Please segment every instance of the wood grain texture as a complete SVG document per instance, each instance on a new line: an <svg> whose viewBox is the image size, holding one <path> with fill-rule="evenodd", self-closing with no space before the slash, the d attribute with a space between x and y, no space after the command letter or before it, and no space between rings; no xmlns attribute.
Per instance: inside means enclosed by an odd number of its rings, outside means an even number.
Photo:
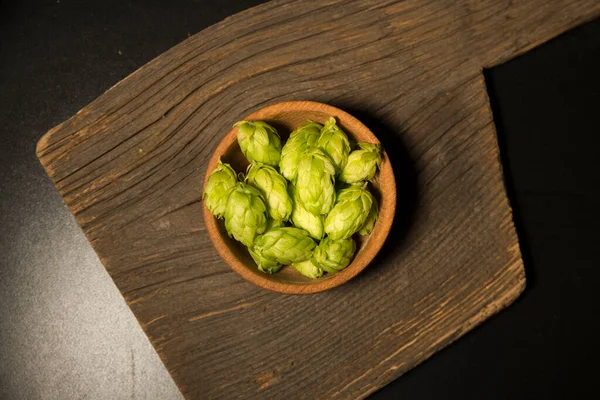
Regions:
<svg viewBox="0 0 600 400"><path fill-rule="evenodd" d="M49 131L38 143L37 155L185 396L192 398L347 398L362 398L409 370L514 300L524 288L524 270L503 182L494 127L481 69L505 61L600 13L598 0L464 1L403 1L274 1L233 16L186 40L130 75L72 118ZM334 290L309 296L288 296L265 291L245 281L225 265L210 242L203 222L200 198L207 161L233 122L267 104L298 99L324 102L340 107L364 122L381 140L391 158L398 185L398 205L392 232L375 263L354 280Z"/></svg>

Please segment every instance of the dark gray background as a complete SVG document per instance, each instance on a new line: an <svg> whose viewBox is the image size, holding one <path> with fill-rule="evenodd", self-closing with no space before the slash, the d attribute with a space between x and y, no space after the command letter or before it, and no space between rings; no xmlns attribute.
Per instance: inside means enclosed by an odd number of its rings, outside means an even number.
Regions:
<svg viewBox="0 0 600 400"><path fill-rule="evenodd" d="M182 398L128 307L74 221L35 157L35 142L50 128L65 120L124 77L191 34L261 1L12 1L0 0L0 393L2 399L61 399ZM594 323L599 310L595 294L600 268L599 222L600 124L600 20L576 29L515 60L486 72L509 190L525 261L528 283L527 291L514 305L400 379L371 396L375 399L465 398L470 399L580 398L592 388L595 368L588 367L598 356Z"/></svg>

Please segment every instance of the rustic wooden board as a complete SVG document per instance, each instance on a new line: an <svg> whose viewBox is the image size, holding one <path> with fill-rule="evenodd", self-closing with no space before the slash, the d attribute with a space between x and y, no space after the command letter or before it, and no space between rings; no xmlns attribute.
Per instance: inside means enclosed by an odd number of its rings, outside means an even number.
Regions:
<svg viewBox="0 0 600 400"><path fill-rule="evenodd" d="M410 1L275 1L243 12L195 35L144 66L41 139L36 150L40 160L184 394L190 398L258 398L291 395L295 398L361 398L390 382L513 301L525 287L524 269L503 183L493 122L481 69L505 61L600 13L598 0L544 1ZM349 111L368 125L387 147L398 181L398 209L391 236L376 262L350 283L331 291L309 296L290 296L268 292L249 284L223 264L209 240L203 224L200 199L206 163L215 147L236 120L266 104L295 99L322 101Z"/></svg>

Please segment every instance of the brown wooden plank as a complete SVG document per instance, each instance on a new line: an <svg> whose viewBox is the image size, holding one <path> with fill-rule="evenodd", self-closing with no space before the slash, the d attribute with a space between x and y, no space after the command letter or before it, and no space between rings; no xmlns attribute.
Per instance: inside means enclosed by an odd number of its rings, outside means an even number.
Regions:
<svg viewBox="0 0 600 400"><path fill-rule="evenodd" d="M510 303L524 289L525 279L519 248L504 187L492 117L481 72L600 14L600 3L595 0L545 1L438 1L414 0L410 1L274 1L233 16L184 41L126 78L69 120L47 132L37 146L39 158L183 393L190 398L249 398L280 397L285 393L304 398L362 398L410 369ZM200 199L207 160L233 122L266 104L301 99L326 102L351 112L369 126L388 149L398 182L398 210L391 236L376 262L357 278L338 289L310 296L286 296L255 288L227 268L208 239L201 216Z"/></svg>

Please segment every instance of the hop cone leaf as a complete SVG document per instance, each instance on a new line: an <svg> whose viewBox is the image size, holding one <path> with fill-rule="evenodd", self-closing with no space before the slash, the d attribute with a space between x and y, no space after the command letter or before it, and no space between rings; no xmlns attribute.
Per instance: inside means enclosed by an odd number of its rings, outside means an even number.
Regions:
<svg viewBox="0 0 600 400"><path fill-rule="evenodd" d="M338 199L335 205L331 211L327 216L324 223L324 229L329 238L336 240L344 239L348 238L358 231L364 223L372 207L374 199L370 192L365 189L366 184L361 186L354 185L340 191L338 195Z"/></svg>
<svg viewBox="0 0 600 400"><path fill-rule="evenodd" d="M378 218L379 210L379 206L377 201L374 197L372 200L372 205L368 215L363 225L359 228L358 233L363 236L367 236L371 234Z"/></svg>
<svg viewBox="0 0 600 400"><path fill-rule="evenodd" d="M243 153L250 162L257 162L273 166L278 166L281 155L281 143L279 135L275 128L264 122L260 121L240 121L233 125L238 127L238 132L237 136L238 142Z"/></svg>
<svg viewBox="0 0 600 400"><path fill-rule="evenodd" d="M309 278L314 279L318 278L322 276L324 272L321 268L314 264L312 260L310 259L305 261L293 264L294 268L301 274Z"/></svg>
<svg viewBox="0 0 600 400"><path fill-rule="evenodd" d="M334 117L330 117L326 122L322 129L318 142L318 147L320 148L329 156L333 163L337 174L343 169L347 162L350 151L350 146L348 138L346 135L337 125Z"/></svg>
<svg viewBox="0 0 600 400"><path fill-rule="evenodd" d="M259 190L249 185L242 183L237 183L235 187L230 192L225 212L225 227L230 237L233 237L248 247L252 246L256 236L264 232L266 228L266 207L263 196Z"/></svg>
<svg viewBox="0 0 600 400"><path fill-rule="evenodd" d="M356 183L362 181L371 181L375 175L377 169L380 165L381 161L381 146L378 144L362 143L358 143L358 149L351 152L348 158L348 162L342 170L339 176L340 180L347 183Z"/></svg>
<svg viewBox="0 0 600 400"><path fill-rule="evenodd" d="M264 258L269 260L278 262L282 264L287 265L304 261L310 258L316 245L307 232L301 229L293 227L281 227L272 229L261 235L256 238L253 249L255 253Z"/></svg>
<svg viewBox="0 0 600 400"><path fill-rule="evenodd" d="M317 146L317 142L319 138L322 126L319 124L311 121L307 121L291 133L289 138L282 148L281 156L281 160L279 164L280 171L283 176L290 181L295 181L297 174L299 158L308 149Z"/></svg>
<svg viewBox="0 0 600 400"><path fill-rule="evenodd" d="M270 217L276 220L288 220L292 212L292 202L287 190L287 182L284 177L277 172L275 168L267 165L256 163L252 163L247 170L246 181L260 190L264 195L267 201L268 211Z"/></svg>
<svg viewBox="0 0 600 400"><path fill-rule="evenodd" d="M337 240L335 240L328 237L322 240L315 250L312 260L315 264L319 266L324 270L330 273L336 273L347 267L350 263L356 249L356 244L352 238Z"/></svg>
<svg viewBox="0 0 600 400"><path fill-rule="evenodd" d="M258 269L263 272L269 274L273 274L279 271L282 266L279 262L269 260L261 256L255 252L250 248L248 248L249 253L257 265Z"/></svg>
<svg viewBox="0 0 600 400"><path fill-rule="evenodd" d="M229 191L234 187L237 181L235 172L229 164L223 164L220 159L217 166L210 175L206 184L203 196L206 206L211 213L218 218L222 218L226 208Z"/></svg>
<svg viewBox="0 0 600 400"><path fill-rule="evenodd" d="M335 201L335 192L334 183L335 167L327 155L321 149L313 148L304 153L300 158L298 166L298 173L296 183L298 198L306 210L316 215L320 215L327 214L331 209Z"/></svg>
<svg viewBox="0 0 600 400"><path fill-rule="evenodd" d="M272 218L267 218L267 222L265 231L267 231L273 228L281 227L285 226L285 225L284 221L280 220L276 220Z"/></svg>
<svg viewBox="0 0 600 400"><path fill-rule="evenodd" d="M293 208L291 216L292 223L297 227L306 230L314 239L321 240L324 234L323 221L323 217L315 215L306 210L297 197L297 191L295 187L292 183L288 183L288 190L293 201Z"/></svg>

